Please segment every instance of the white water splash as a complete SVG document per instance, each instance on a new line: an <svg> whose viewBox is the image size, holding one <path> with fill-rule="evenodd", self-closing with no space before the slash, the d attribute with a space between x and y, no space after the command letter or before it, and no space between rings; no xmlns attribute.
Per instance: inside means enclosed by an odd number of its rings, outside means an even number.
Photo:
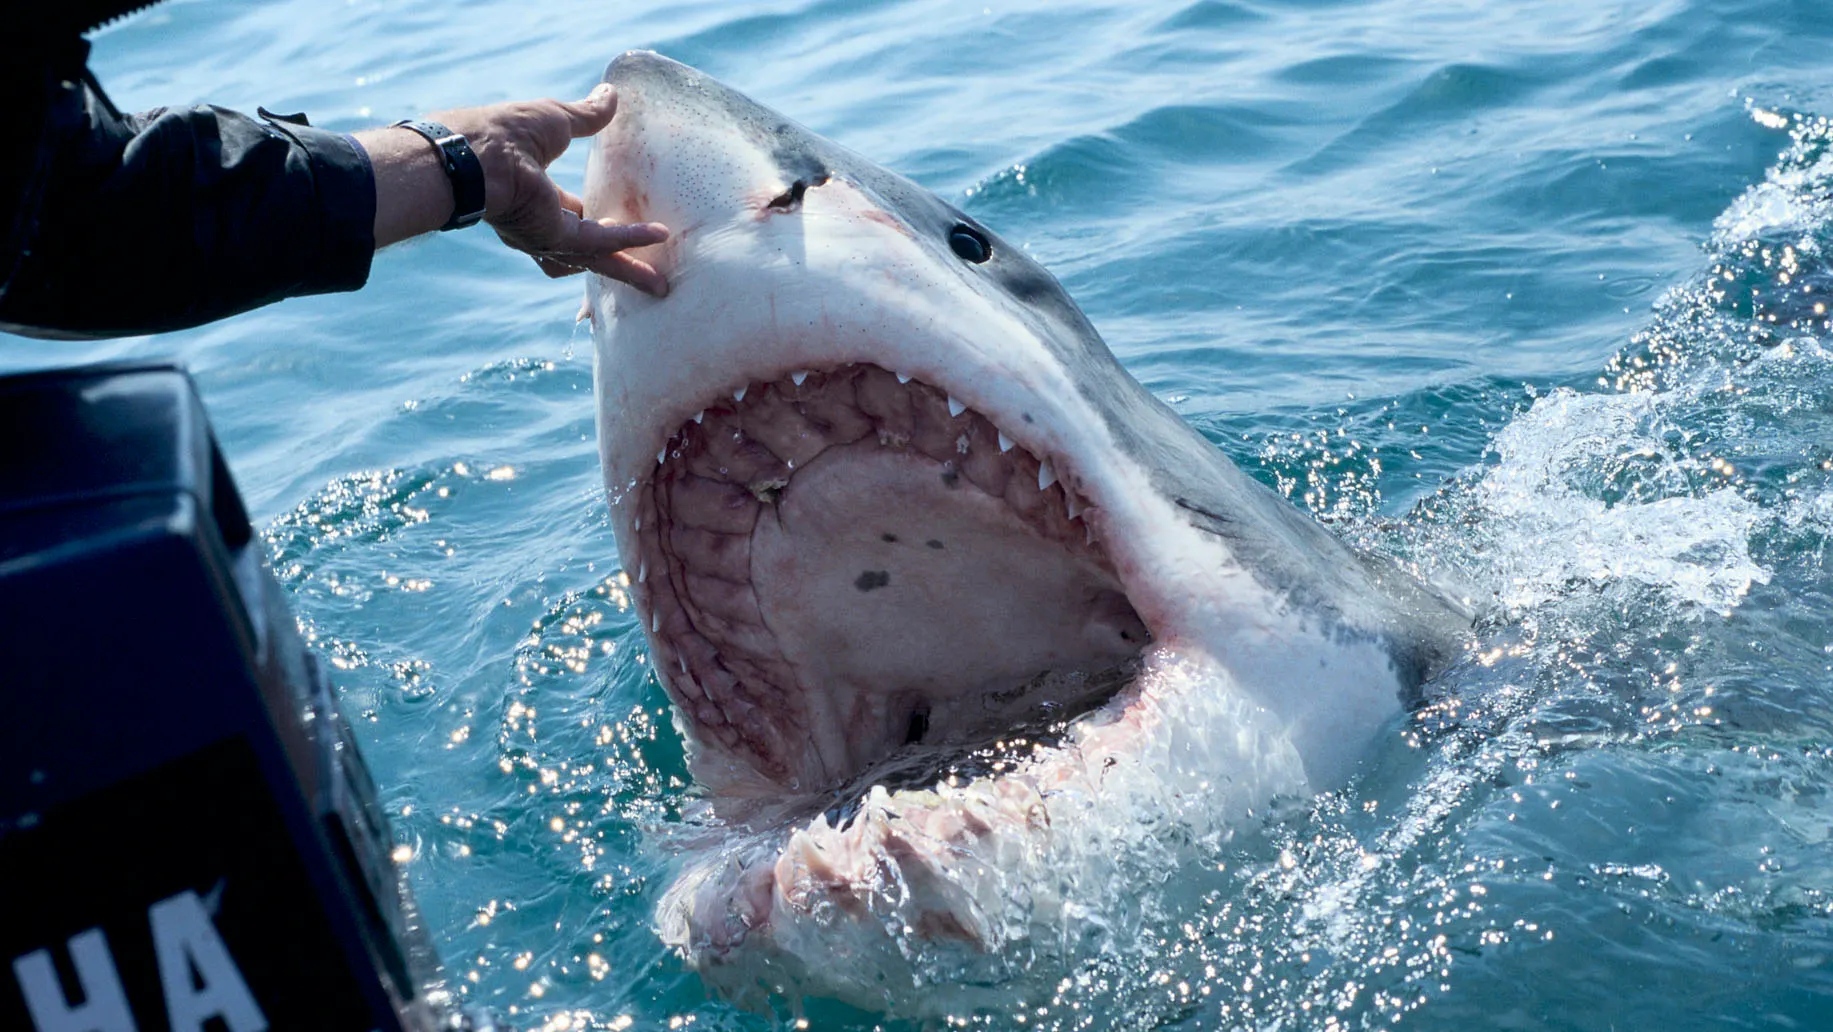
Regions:
<svg viewBox="0 0 1833 1032"><path fill-rule="evenodd" d="M1747 189L1714 221L1714 232L1710 245L1714 250L1727 250L1744 242L1780 232L1809 232L1824 224L1829 216L1829 206L1820 189L1833 177L1833 151L1806 162L1790 162L1787 156L1768 172L1764 181ZM1804 237L1803 246L1816 251L1816 242L1810 237Z"/></svg>
<svg viewBox="0 0 1833 1032"><path fill-rule="evenodd" d="M1632 581L1666 591L1674 600L1723 614L1735 607L1754 583L1767 583L1771 572L1750 557L1749 536L1766 515L1730 487L1640 501L1611 501L1598 497L1595 485L1627 461L1658 466L1675 463L1661 437L1665 396L1655 394L1583 395L1563 389L1543 398L1499 434L1492 445L1500 460L1479 483L1477 493L1485 530L1498 562L1497 596L1508 609L1519 611L1570 593L1576 583L1598 587L1614 581Z"/></svg>

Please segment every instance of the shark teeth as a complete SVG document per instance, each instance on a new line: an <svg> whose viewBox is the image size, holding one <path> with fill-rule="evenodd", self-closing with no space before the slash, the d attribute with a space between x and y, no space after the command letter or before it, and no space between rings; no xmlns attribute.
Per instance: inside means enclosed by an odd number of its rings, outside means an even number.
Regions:
<svg viewBox="0 0 1833 1032"><path fill-rule="evenodd" d="M650 623L650 627L651 633L658 633L660 625L660 615L659 611L652 611L652 615Z"/></svg>
<svg viewBox="0 0 1833 1032"><path fill-rule="evenodd" d="M684 652L677 655L678 666L682 674L688 673L688 666Z"/></svg>
<svg viewBox="0 0 1833 1032"><path fill-rule="evenodd" d="M951 395L947 397L947 404L951 417L958 417L966 410L967 406Z"/></svg>
<svg viewBox="0 0 1833 1032"><path fill-rule="evenodd" d="M693 417L693 422L699 424L703 422L705 414L704 409L697 412Z"/></svg>
<svg viewBox="0 0 1833 1032"><path fill-rule="evenodd" d="M1013 442L1005 435L1003 431L999 431L997 435L999 452L1003 453L1008 452L1013 446Z"/></svg>
<svg viewBox="0 0 1833 1032"><path fill-rule="evenodd" d="M734 402L742 402L748 390L748 386L742 386L734 390L732 395Z"/></svg>
<svg viewBox="0 0 1833 1032"><path fill-rule="evenodd" d="M1045 490L1056 481L1056 474L1049 461L1045 460L1039 465L1038 480L1038 487L1040 491Z"/></svg>
<svg viewBox="0 0 1833 1032"><path fill-rule="evenodd" d="M637 577L637 583L641 584L646 582L647 570L646 561L639 564L639 571Z"/></svg>
<svg viewBox="0 0 1833 1032"><path fill-rule="evenodd" d="M806 370L799 370L791 373L790 378L793 384L798 387L802 385L809 374Z"/></svg>
<svg viewBox="0 0 1833 1032"><path fill-rule="evenodd" d="M896 372L894 375L900 384L906 384L910 382L911 376L901 372Z"/></svg>
<svg viewBox="0 0 1833 1032"><path fill-rule="evenodd" d="M1073 493L1066 493L1065 498L1065 505L1067 518L1071 520L1076 520L1082 510L1080 508Z"/></svg>
<svg viewBox="0 0 1833 1032"><path fill-rule="evenodd" d="M667 456L667 448L666 445L658 451L657 460L658 466L665 464Z"/></svg>

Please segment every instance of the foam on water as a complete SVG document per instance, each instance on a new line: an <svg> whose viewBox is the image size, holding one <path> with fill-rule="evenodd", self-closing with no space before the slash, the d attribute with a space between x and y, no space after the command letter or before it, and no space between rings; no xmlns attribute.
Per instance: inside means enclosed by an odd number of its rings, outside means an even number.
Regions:
<svg viewBox="0 0 1833 1032"><path fill-rule="evenodd" d="M1586 480L1600 481L1618 471L1622 462L1657 460L1663 455L1657 425L1661 400L1649 395L1583 396L1563 389L1539 401L1498 436L1493 447L1499 463L1480 482L1484 543L1499 568L1498 597L1509 610L1519 612L1576 590L1591 590L1616 578L1664 588L1678 603L1704 606L1723 615L1731 610L1753 582L1768 581L1769 572L1749 559L1748 536L1761 515L1753 504L1729 489L1616 503L1586 492Z"/></svg>

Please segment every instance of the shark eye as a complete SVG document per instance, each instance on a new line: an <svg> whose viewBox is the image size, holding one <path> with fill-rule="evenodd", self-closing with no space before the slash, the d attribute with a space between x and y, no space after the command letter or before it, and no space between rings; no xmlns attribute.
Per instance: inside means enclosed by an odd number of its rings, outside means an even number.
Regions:
<svg viewBox="0 0 1833 1032"><path fill-rule="evenodd" d="M965 223L957 223L949 233L949 242L952 250L958 257L976 264L984 263L991 257L992 249L989 241L980 231Z"/></svg>

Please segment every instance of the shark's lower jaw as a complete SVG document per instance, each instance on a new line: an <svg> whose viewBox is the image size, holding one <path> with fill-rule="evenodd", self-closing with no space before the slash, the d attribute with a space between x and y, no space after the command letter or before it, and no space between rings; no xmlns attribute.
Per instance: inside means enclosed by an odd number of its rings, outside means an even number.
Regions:
<svg viewBox="0 0 1833 1032"><path fill-rule="evenodd" d="M1074 486L1073 472L1032 454L984 417L934 387L860 363L751 384L712 400L670 437L650 478L629 495L637 555L625 555L647 609L658 671L695 743L695 776L717 795L797 795L836 791L908 745L971 745L1066 706L1086 707L1089 676L1130 663L1150 639L1101 543L1101 517Z"/></svg>

